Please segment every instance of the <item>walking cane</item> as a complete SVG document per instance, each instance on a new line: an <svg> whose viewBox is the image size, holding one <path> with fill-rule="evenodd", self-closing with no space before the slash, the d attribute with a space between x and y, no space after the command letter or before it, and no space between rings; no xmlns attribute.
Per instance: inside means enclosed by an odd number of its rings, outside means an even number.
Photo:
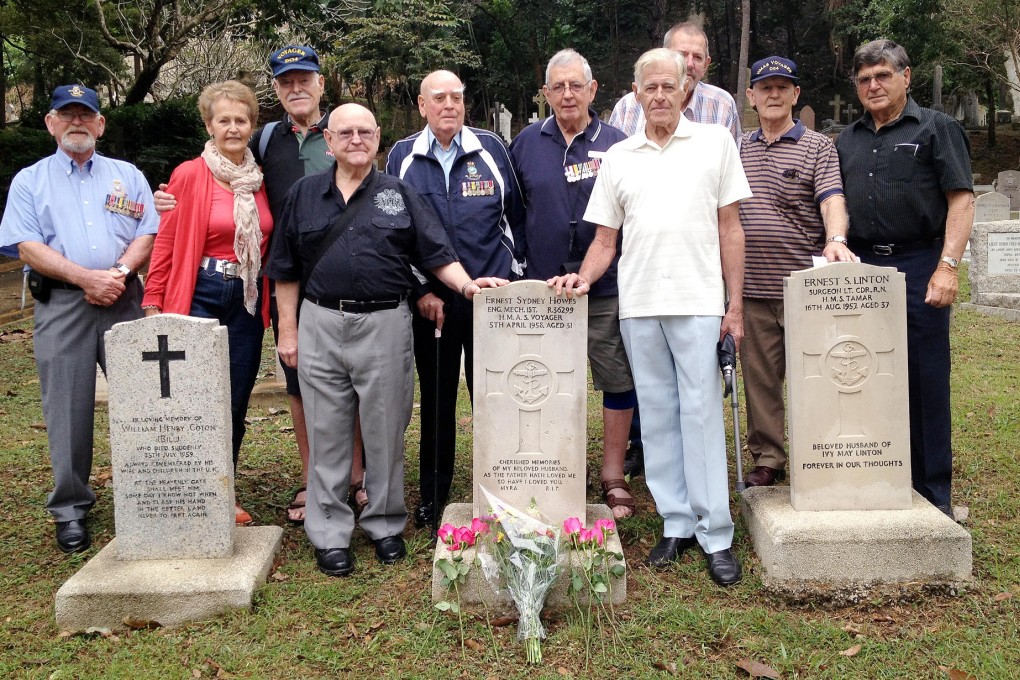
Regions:
<svg viewBox="0 0 1020 680"><path fill-rule="evenodd" d="M731 334L727 333L717 345L717 350L720 368L725 383L724 398L730 396L733 420L734 443L736 466L736 488L737 492L743 492L746 487L742 473L742 466L739 421L737 388L735 371L736 363L736 352L735 341Z"/></svg>
<svg viewBox="0 0 1020 680"><path fill-rule="evenodd" d="M439 525L438 480L438 438L439 416L440 382L440 351L441 329L437 324L434 334L436 348L435 363L435 377L433 427L433 508L432 535L437 538Z"/></svg>

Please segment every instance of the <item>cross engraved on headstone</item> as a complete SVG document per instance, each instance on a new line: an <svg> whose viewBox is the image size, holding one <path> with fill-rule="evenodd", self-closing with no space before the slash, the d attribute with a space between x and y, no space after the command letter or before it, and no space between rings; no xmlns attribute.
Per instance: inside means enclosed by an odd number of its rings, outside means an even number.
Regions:
<svg viewBox="0 0 1020 680"><path fill-rule="evenodd" d="M536 95L531 100L538 105L538 115L539 119L544 119L546 116L546 109L547 99L542 89L540 89Z"/></svg>
<svg viewBox="0 0 1020 680"><path fill-rule="evenodd" d="M157 335L158 351L142 351L142 362L155 361L159 361L159 370L161 393L161 398L170 398L170 385L169 362L176 360L185 360L185 351L169 351L168 346L168 335Z"/></svg>
<svg viewBox="0 0 1020 680"><path fill-rule="evenodd" d="M834 107L834 120L837 125L840 121L840 111L843 101L839 95L840 94L836 94L833 99L827 102Z"/></svg>
<svg viewBox="0 0 1020 680"><path fill-rule="evenodd" d="M879 375L894 375L892 369L894 348L879 349L880 342L870 343L859 337L857 329L862 315L858 313L833 314L837 330L837 338L819 353L804 351L804 378L829 379L838 389L838 412L839 437L856 437L866 435L866 430L862 421L859 400L863 399L862 391L869 378Z"/></svg>
<svg viewBox="0 0 1020 680"><path fill-rule="evenodd" d="M518 360L508 369L486 369L485 389L487 395L508 394L518 405L518 454L527 455L543 454L541 443L542 413L541 408L546 401L558 395L575 397L571 386L573 370L557 371L549 366L554 358L546 359L542 353L542 342L545 334L520 334L518 338Z"/></svg>

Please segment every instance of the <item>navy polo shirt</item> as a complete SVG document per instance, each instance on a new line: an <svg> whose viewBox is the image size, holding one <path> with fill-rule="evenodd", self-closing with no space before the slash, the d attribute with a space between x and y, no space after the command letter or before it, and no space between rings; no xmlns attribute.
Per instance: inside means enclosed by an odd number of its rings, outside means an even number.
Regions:
<svg viewBox="0 0 1020 680"><path fill-rule="evenodd" d="M566 261L581 261L594 238L597 225L582 220L605 152L614 144L627 138L625 133L600 121L594 110L588 109L591 120L585 130L574 137L569 146L553 117L531 124L515 137L510 147L510 155L517 170L526 204L525 239L527 246L527 278L545 280L561 273L561 267ZM617 296L617 268L620 255L618 246L617 255L608 270L592 287L590 294L596 296ZM575 225L573 248L570 242L572 221Z"/></svg>
<svg viewBox="0 0 1020 680"><path fill-rule="evenodd" d="M425 271L455 262L457 258L443 226L427 203L409 185L394 177L372 170L346 204L336 185L334 171L315 174L299 180L288 194L277 231L281 235L273 241L266 272L271 279L286 281L307 281L303 292L316 297L367 301L405 296L418 283L411 271L412 264ZM343 214L359 205L358 212L312 270L312 260L323 241Z"/></svg>

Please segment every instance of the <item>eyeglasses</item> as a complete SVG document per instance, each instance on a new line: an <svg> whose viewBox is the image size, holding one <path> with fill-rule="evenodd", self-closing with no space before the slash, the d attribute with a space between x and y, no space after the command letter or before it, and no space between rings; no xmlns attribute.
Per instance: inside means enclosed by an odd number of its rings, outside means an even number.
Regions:
<svg viewBox="0 0 1020 680"><path fill-rule="evenodd" d="M337 130L328 130L340 141L346 143L352 141L355 135L364 140L372 138L376 134L376 129L341 129Z"/></svg>
<svg viewBox="0 0 1020 680"><path fill-rule="evenodd" d="M574 82L566 83L558 83L551 86L546 84L546 88L551 92L559 96L563 95L568 88L572 94L578 94L593 81L590 80L583 83Z"/></svg>
<svg viewBox="0 0 1020 680"><path fill-rule="evenodd" d="M872 81L876 81L879 85L886 86L897 72L889 71L882 71L869 76L861 76L854 79L854 82L858 88L867 88L871 86Z"/></svg>
<svg viewBox="0 0 1020 680"><path fill-rule="evenodd" d="M81 122L86 123L94 122L99 114L91 111L81 112L76 112L61 110L59 110L55 113L58 119L64 122L73 122L75 118L78 118Z"/></svg>

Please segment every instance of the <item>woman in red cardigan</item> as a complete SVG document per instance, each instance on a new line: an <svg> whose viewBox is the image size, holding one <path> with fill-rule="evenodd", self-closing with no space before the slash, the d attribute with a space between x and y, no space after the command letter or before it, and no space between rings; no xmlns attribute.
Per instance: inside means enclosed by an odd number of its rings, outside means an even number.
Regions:
<svg viewBox="0 0 1020 680"><path fill-rule="evenodd" d="M211 139L207 141L202 155L177 167L171 176L167 191L177 197L177 208L163 214L153 249L142 306L148 316L163 312L217 319L228 331L230 366L233 458L235 467L245 430L245 416L259 368L263 334L268 321L268 297L265 278L261 273L273 224L260 170L247 146L259 114L257 100L251 89L236 80L211 84L202 91L198 105ZM251 524L252 517L237 504L235 520L239 524Z"/></svg>

